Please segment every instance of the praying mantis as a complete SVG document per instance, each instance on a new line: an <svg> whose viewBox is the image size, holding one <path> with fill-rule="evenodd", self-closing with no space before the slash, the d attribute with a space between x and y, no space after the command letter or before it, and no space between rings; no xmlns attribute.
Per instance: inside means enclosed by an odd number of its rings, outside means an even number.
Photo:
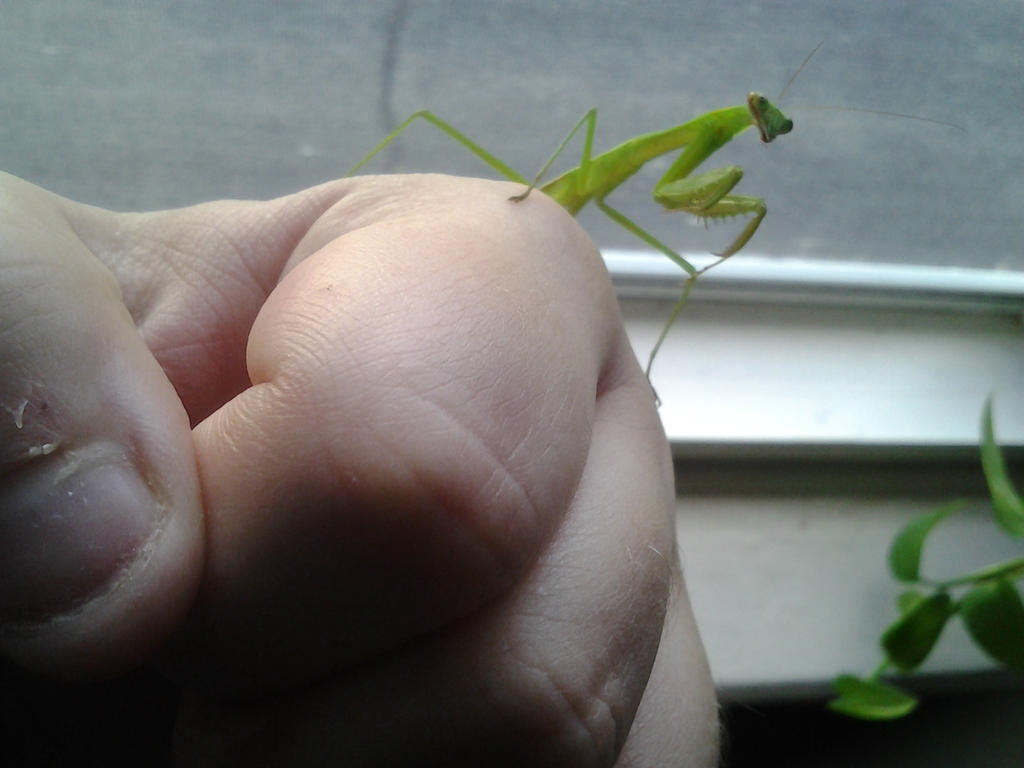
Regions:
<svg viewBox="0 0 1024 768"><path fill-rule="evenodd" d="M423 120L437 127L508 180L528 185L524 192L511 196L510 201L521 202L535 189L540 189L575 216L590 200L612 220L681 267L688 274L679 299L649 354L645 370L648 380L658 351L685 305L697 278L741 249L755 233L767 211L763 198L730 193L744 175L740 167L730 166L690 175L709 157L743 131L754 125L763 144L791 131L794 123L763 95L752 91L744 104L709 112L685 123L663 130L636 136L603 153L593 155L597 110L592 108L574 125L531 182L431 111L417 111L396 127L345 175L351 176L361 169L416 120ZM654 158L681 148L681 153L653 188L654 200L668 211L688 213L704 220L744 215L753 216L735 239L719 254L717 260L699 269L605 201L608 195ZM583 152L580 165L541 185L548 170L578 132L585 127Z"/></svg>

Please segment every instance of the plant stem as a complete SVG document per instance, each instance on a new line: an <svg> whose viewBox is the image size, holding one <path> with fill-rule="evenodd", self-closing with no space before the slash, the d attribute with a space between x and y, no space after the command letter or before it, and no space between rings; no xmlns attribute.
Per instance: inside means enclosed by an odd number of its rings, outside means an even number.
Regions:
<svg viewBox="0 0 1024 768"><path fill-rule="evenodd" d="M883 659L877 668L871 672L867 679L871 681L878 681L884 673L889 668L890 664L889 659Z"/></svg>
<svg viewBox="0 0 1024 768"><path fill-rule="evenodd" d="M1015 580L1024 576L1024 557L1022 557L992 565L950 580L939 582L930 582L929 585L938 589L948 589L955 586L965 585L998 578L1007 578Z"/></svg>

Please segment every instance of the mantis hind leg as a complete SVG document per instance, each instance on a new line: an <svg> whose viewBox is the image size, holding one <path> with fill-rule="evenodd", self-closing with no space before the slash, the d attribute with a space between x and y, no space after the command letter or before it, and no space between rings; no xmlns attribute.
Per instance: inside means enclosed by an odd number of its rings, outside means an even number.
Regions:
<svg viewBox="0 0 1024 768"><path fill-rule="evenodd" d="M523 176L448 123L429 111L423 110L412 114L385 137L363 158L347 172L345 176L352 176L361 169L395 139L412 123L418 119L424 120L433 125L471 152L496 171L509 180L526 184L526 180Z"/></svg>

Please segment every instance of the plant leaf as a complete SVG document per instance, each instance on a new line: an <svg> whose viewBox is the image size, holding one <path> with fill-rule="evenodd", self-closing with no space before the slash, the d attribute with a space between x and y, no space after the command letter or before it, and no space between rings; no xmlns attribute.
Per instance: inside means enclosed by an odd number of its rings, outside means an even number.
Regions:
<svg viewBox="0 0 1024 768"><path fill-rule="evenodd" d="M935 526L949 515L965 507L966 501L958 500L943 505L935 510L920 516L907 523L895 536L890 547L888 560L890 571L896 579L906 582L913 582L919 579L921 555L925 539Z"/></svg>
<svg viewBox="0 0 1024 768"><path fill-rule="evenodd" d="M901 615L908 613L919 605L926 598L921 592L911 589L900 594L897 599L897 606L898 610Z"/></svg>
<svg viewBox="0 0 1024 768"><path fill-rule="evenodd" d="M838 713L864 720L891 720L905 716L914 710L918 703L915 696L896 687L874 680L865 680L849 675L842 675L833 680L832 687L840 695L828 703L828 708Z"/></svg>
<svg viewBox="0 0 1024 768"><path fill-rule="evenodd" d="M921 664L930 652L941 633L946 622L953 612L951 597L946 592L939 592L922 600L890 626L882 635L881 642L889 660L904 672L909 672Z"/></svg>
<svg viewBox="0 0 1024 768"><path fill-rule="evenodd" d="M963 597L960 613L974 642L991 657L1012 669L1024 672L1024 604L1015 586L1005 578L977 585Z"/></svg>
<svg viewBox="0 0 1024 768"><path fill-rule="evenodd" d="M999 447L995 442L992 418L992 402L990 397L984 407L982 419L981 454L982 466L992 499L994 516L999 525L1011 536L1024 537L1024 504L1013 486L1008 474L1004 458Z"/></svg>

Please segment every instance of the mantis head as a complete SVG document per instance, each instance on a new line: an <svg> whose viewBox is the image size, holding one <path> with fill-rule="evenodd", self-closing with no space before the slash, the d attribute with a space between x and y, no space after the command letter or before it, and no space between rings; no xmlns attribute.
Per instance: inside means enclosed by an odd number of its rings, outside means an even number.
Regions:
<svg viewBox="0 0 1024 768"><path fill-rule="evenodd" d="M768 144L779 135L789 133L793 127L793 122L789 119L762 94L755 92L750 92L747 99L748 107L751 114L753 123L759 132L761 141Z"/></svg>

